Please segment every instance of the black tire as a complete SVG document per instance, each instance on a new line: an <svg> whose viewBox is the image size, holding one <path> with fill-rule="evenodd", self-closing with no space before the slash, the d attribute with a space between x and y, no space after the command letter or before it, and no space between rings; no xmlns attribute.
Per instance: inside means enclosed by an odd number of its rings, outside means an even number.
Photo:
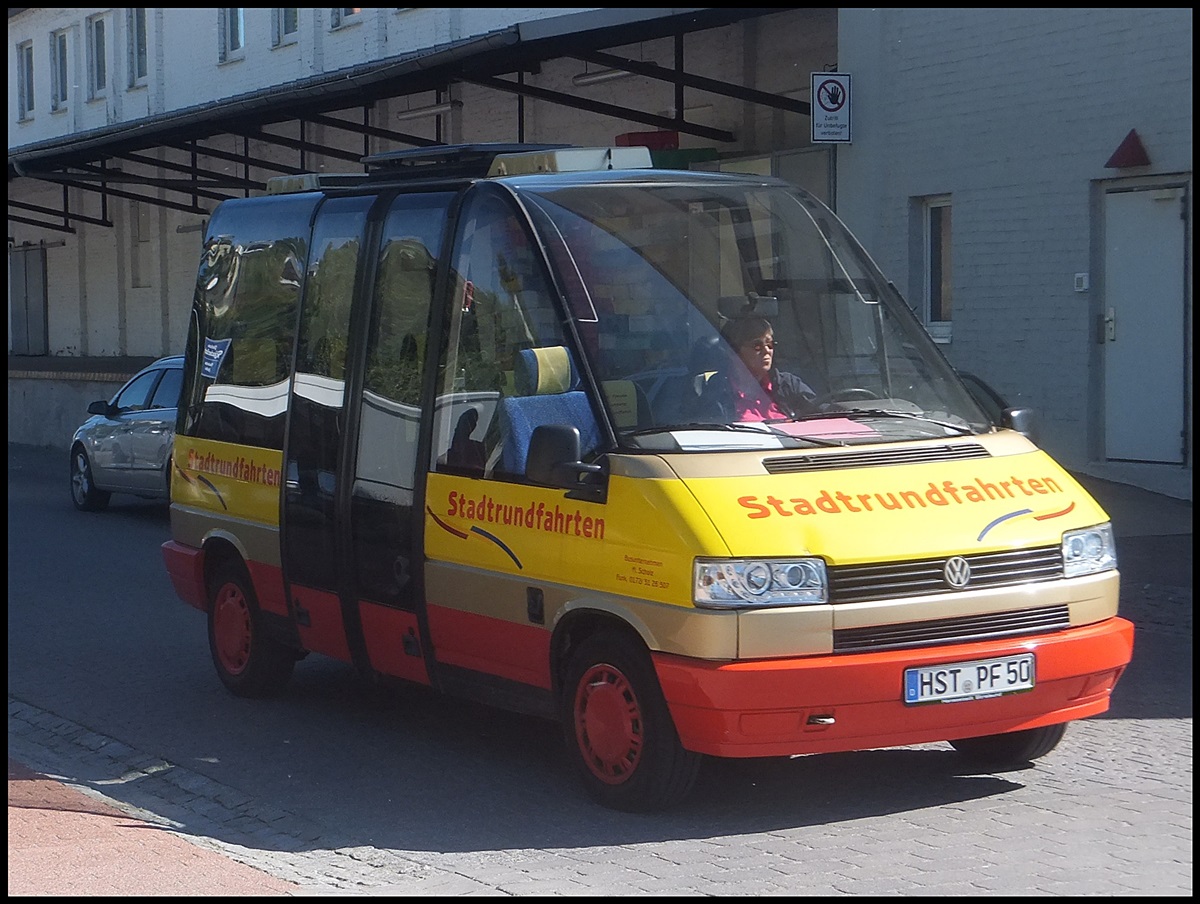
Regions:
<svg viewBox="0 0 1200 904"><path fill-rule="evenodd" d="M1014 767L1023 765L1044 756L1053 750L1065 735L1066 722L1038 728L986 736L954 740L949 742L963 758L975 764L989 766Z"/></svg>
<svg viewBox="0 0 1200 904"><path fill-rule="evenodd" d="M111 498L111 493L97 488L94 483L90 461L83 447L78 445L72 448L70 456L70 491L73 504L80 511L91 512L100 511L106 508Z"/></svg>
<svg viewBox="0 0 1200 904"><path fill-rule="evenodd" d="M275 695L282 691L291 677L296 659L295 651L271 637L264 630L254 591L247 572L240 562L228 561L217 567L209 586L208 636L211 656L220 680L232 694L242 697L261 697Z"/></svg>
<svg viewBox="0 0 1200 904"><path fill-rule="evenodd" d="M647 650L641 643L613 630L606 630L585 639L572 654L565 670L560 716L567 749L589 795L605 807L628 812L649 812L669 808L684 799L695 783L703 757L682 747Z"/></svg>

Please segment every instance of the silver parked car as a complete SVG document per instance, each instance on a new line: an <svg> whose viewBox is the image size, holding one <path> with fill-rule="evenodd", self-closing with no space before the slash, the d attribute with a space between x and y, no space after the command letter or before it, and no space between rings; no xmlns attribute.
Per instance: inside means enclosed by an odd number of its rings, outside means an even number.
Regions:
<svg viewBox="0 0 1200 904"><path fill-rule="evenodd" d="M90 416L75 432L70 450L70 489L73 503L80 511L99 511L106 507L112 493L125 493L151 499L169 499L171 459L176 416L183 380L183 356L168 356L160 359L138 372L109 400L92 402L87 409Z"/></svg>

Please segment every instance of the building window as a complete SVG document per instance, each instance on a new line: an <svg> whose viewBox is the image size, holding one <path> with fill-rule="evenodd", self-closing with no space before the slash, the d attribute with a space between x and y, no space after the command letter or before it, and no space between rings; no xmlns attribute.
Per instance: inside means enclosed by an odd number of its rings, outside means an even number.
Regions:
<svg viewBox="0 0 1200 904"><path fill-rule="evenodd" d="M17 74L19 119L24 120L30 118L34 109L33 54L33 47L32 42L25 42L17 47L18 59L18 70Z"/></svg>
<svg viewBox="0 0 1200 904"><path fill-rule="evenodd" d="M134 87L145 83L148 73L147 12L145 8L134 8L129 10L128 23L129 47L129 77L130 86Z"/></svg>
<svg viewBox="0 0 1200 904"><path fill-rule="evenodd" d="M50 39L51 79L51 109L57 111L65 108L68 100L68 91L70 83L68 75L68 47L67 34L64 30L53 34Z"/></svg>
<svg viewBox="0 0 1200 904"><path fill-rule="evenodd" d="M358 16L362 12L362 8L335 8L331 10L331 29L335 29L353 24L359 21Z"/></svg>
<svg viewBox="0 0 1200 904"><path fill-rule="evenodd" d="M89 99L105 95L107 88L107 71L106 22L103 17L95 17L87 21L88 90Z"/></svg>
<svg viewBox="0 0 1200 904"><path fill-rule="evenodd" d="M219 62L225 62L240 59L244 56L244 8L220 8L219 13Z"/></svg>
<svg viewBox="0 0 1200 904"><path fill-rule="evenodd" d="M298 35L298 18L299 8L274 8L273 13L273 23L272 46L279 46L296 42Z"/></svg>
<svg viewBox="0 0 1200 904"><path fill-rule="evenodd" d="M935 339L946 341L950 340L953 309L953 292L951 202L948 195L925 200L924 209L924 309L925 321Z"/></svg>

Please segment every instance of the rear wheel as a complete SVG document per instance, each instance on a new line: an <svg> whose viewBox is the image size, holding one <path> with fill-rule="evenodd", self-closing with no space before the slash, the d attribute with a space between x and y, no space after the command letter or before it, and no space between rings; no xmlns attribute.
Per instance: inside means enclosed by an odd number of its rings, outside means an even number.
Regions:
<svg viewBox="0 0 1200 904"><path fill-rule="evenodd" d="M1066 722L1034 729L949 741L955 750L964 758L979 765L998 766L1017 766L1033 761L1051 752L1065 736Z"/></svg>
<svg viewBox="0 0 1200 904"><path fill-rule="evenodd" d="M72 502L79 511L101 511L108 505L111 496L109 492L98 489L94 483L90 461L83 446L76 446L71 450L70 463L70 486Z"/></svg>
<svg viewBox="0 0 1200 904"><path fill-rule="evenodd" d="M268 696L280 692L290 680L296 659L293 649L266 635L248 574L240 563L228 562L218 568L210 584L208 622L208 632L211 655L221 681L234 695L245 697Z"/></svg>
<svg viewBox="0 0 1200 904"><path fill-rule="evenodd" d="M646 648L616 631L604 631L585 640L571 656L565 673L561 717L567 749L591 798L608 807L629 812L646 812L663 809L681 801L694 785L703 756L682 748Z"/></svg>

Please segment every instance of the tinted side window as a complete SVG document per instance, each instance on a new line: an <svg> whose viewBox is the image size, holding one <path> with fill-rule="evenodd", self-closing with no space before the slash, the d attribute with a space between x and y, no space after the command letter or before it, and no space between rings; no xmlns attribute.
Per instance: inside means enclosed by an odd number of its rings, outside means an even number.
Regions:
<svg viewBox="0 0 1200 904"><path fill-rule="evenodd" d="M115 406L123 412L145 408L148 399L153 388L161 373L161 370L152 370L145 373L136 378L120 391L115 400Z"/></svg>
<svg viewBox="0 0 1200 904"><path fill-rule="evenodd" d="M300 316L285 458L284 529L285 562L289 581L311 587L335 589L337 576L335 543L337 478L342 455L346 424L346 375L350 333L350 320L368 210L374 199L367 197L328 199L321 208L313 230L312 255Z"/></svg>
<svg viewBox="0 0 1200 904"><path fill-rule="evenodd" d="M178 405L182 383L183 372L181 368L169 368L163 372L162 378L155 390L149 408L174 408Z"/></svg>
<svg viewBox="0 0 1200 904"><path fill-rule="evenodd" d="M295 195L264 202L224 202L214 219L199 270L196 290L197 336L189 338L189 407L180 421L184 433L204 438L281 450L298 301L308 254L307 236L316 195Z"/></svg>

